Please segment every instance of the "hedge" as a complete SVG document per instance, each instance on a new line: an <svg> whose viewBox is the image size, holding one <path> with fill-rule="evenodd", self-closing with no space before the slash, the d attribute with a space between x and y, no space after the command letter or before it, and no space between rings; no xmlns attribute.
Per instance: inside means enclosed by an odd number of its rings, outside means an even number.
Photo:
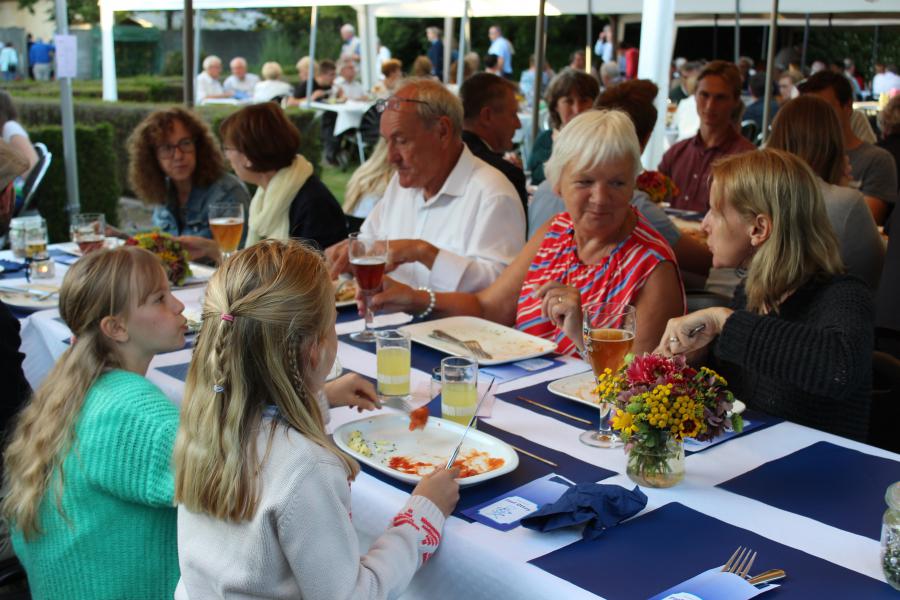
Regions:
<svg viewBox="0 0 900 600"><path fill-rule="evenodd" d="M139 123L150 113L164 107L160 105L127 103L111 103L82 101L74 103L75 122L84 125L109 124L114 131L113 138L110 142L116 161L108 172L117 174L115 178L110 178L110 186L115 185L115 189L134 195L128 184L127 174L128 164L127 139ZM316 174L320 175L320 165L322 152L319 120L312 111L288 109L287 115L301 132L301 142L298 152L304 155L316 168ZM35 98L15 98L20 120L28 130L49 124L57 125L61 122L59 101ZM237 107L226 105L211 105L197 108L198 113L210 124L217 136L219 123L228 115L235 111Z"/></svg>
<svg viewBox="0 0 900 600"><path fill-rule="evenodd" d="M181 103L183 99L183 82L181 78L168 77L140 76L131 78L118 78L117 83L118 99L123 102L132 102ZM53 81L45 82L24 79L19 81L4 83L5 88L14 96L31 96L49 98L59 98L59 84ZM100 100L102 96L102 80L73 80L73 97L77 100Z"/></svg>
<svg viewBox="0 0 900 600"><path fill-rule="evenodd" d="M120 192L118 181L108 175L115 171L116 159L113 142L114 130L108 123L93 126L77 125L75 131L77 154L80 203L82 212L103 212L109 224L118 225L118 203ZM44 143L53 156L49 169L37 192L37 204L39 212L47 221L50 242L69 241L69 218L66 210L67 196L62 127L54 126L29 127L31 141Z"/></svg>

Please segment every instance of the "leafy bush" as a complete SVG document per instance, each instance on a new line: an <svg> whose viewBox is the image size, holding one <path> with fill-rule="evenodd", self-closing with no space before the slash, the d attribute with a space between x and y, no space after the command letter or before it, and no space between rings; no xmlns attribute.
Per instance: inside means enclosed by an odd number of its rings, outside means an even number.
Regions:
<svg viewBox="0 0 900 600"><path fill-rule="evenodd" d="M115 132L109 146L117 159L105 173L116 173L117 185L128 193L134 195L129 186L127 177L128 161L127 139L140 122L150 113L164 107L159 105L130 103L108 103L97 101L82 101L74 103L75 123L86 125L109 124ZM298 152L304 155L315 166L319 175L322 152L319 120L315 118L315 112L290 108L286 114L301 132L301 144ZM47 125L58 125L61 121L59 101L55 100L15 98L21 121L29 131ZM228 105L201 106L196 109L203 119L210 124L217 137L219 123L238 108ZM79 162L82 157L79 150ZM57 159L61 161L61 153Z"/></svg>
<svg viewBox="0 0 900 600"><path fill-rule="evenodd" d="M114 226L118 224L118 204L120 189L117 178L108 176L116 169L116 156L114 152L114 129L105 123L93 126L77 125L75 130L80 202L82 212L103 212L106 216L107 222ZM47 222L50 242L68 241L69 217L67 213L67 196L62 128L54 124L29 128L29 134L33 142L43 142L54 157L36 195L38 209Z"/></svg>
<svg viewBox="0 0 900 600"><path fill-rule="evenodd" d="M179 50L166 53L163 61L162 76L182 76L183 72L183 53Z"/></svg>

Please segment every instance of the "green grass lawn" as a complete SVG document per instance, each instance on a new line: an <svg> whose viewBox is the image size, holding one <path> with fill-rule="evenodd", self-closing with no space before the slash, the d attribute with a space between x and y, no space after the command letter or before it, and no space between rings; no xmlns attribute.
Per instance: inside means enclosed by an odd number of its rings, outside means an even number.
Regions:
<svg viewBox="0 0 900 600"><path fill-rule="evenodd" d="M337 167L329 166L323 162L322 167L322 174L321 178L323 182L334 195L340 204L343 205L344 198L347 184L351 177L353 172L358 165L351 165L346 172Z"/></svg>

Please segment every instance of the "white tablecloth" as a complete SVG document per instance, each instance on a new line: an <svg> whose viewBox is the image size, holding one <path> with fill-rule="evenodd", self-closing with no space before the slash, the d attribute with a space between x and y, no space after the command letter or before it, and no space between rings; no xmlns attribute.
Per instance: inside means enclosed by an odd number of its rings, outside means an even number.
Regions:
<svg viewBox="0 0 900 600"><path fill-rule="evenodd" d="M349 100L345 102L332 104L323 102L311 102L310 107L316 110L334 112L337 116L334 129L334 135L339 135L348 130L358 128L365 113L373 104L373 102Z"/></svg>
<svg viewBox="0 0 900 600"><path fill-rule="evenodd" d="M668 490L643 489L649 498L646 512L677 501L695 510L883 582L878 542L713 486L821 440L900 462L899 455L791 423L785 422L738 438L686 458L686 480ZM544 535L520 527L506 533L453 517L447 521L441 548L416 577L402 598L488 600L499 598L534 599L582 599L598 597L525 562L580 540L578 531L559 531ZM498 399L489 424L620 474L602 482L633 487L625 475L625 456L621 450L600 450L579 443L581 429ZM362 472L352 486L353 520L360 537L361 548L365 551L404 502L405 493ZM35 313L24 321L22 349L27 353L26 372L33 386L38 384L66 346L69 331L57 318L56 310ZM191 349L156 356L147 376L176 402L180 402L185 383L158 370L162 366L188 363ZM376 366L374 354L340 342L337 355L343 366L374 378ZM502 384L498 392L505 392L556 379L584 368L569 358L562 367ZM360 417L354 410L343 408L331 410L331 429ZM190 308L199 308L202 287L174 292ZM413 385L426 383L430 375L413 369ZM877 523L881 514L873 514L870 518ZM598 557L598 568L602 567L602 557Z"/></svg>

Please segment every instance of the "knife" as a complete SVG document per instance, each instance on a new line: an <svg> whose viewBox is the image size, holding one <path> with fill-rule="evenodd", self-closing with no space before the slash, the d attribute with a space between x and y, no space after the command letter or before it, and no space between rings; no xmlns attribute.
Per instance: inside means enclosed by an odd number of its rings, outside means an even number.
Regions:
<svg viewBox="0 0 900 600"><path fill-rule="evenodd" d="M490 392L494 384L495 378L492 378L485 392L480 399L470 420L459 442L452 452L445 468L450 470L458 454L465 439L477 416L480 407Z"/></svg>

